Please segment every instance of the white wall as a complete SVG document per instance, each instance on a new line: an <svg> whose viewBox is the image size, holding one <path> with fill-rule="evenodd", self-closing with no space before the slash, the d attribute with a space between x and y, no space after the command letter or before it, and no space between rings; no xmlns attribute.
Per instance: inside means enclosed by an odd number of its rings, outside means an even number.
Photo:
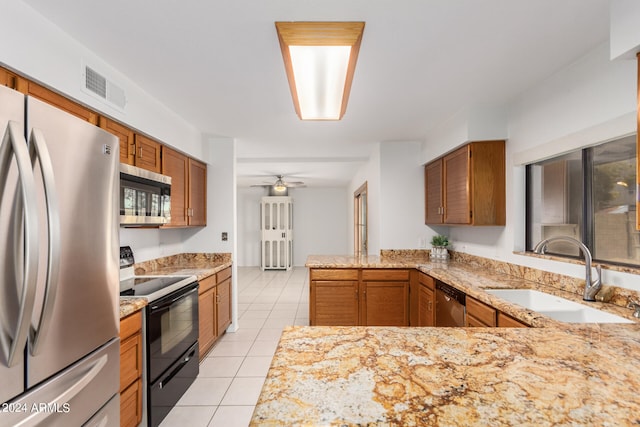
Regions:
<svg viewBox="0 0 640 427"><path fill-rule="evenodd" d="M347 232L348 220L347 208L344 202L347 192L346 188L296 188L289 190L289 194L293 199L294 234L293 245L294 249L293 258L294 266L304 266L308 255L329 254L347 254L349 237L352 235ZM263 188L238 188L237 192L238 232L238 247L237 258L239 266L260 266L260 199L267 194Z"/></svg>
<svg viewBox="0 0 640 427"><path fill-rule="evenodd" d="M421 162L421 142L382 142L380 148L380 249L400 249L425 248L430 237L424 225L424 169Z"/></svg>
<svg viewBox="0 0 640 427"><path fill-rule="evenodd" d="M640 49L640 27L637 20L640 16L640 3L636 0L613 0L611 4L610 13L610 59L616 59L618 58L635 60L636 54Z"/></svg>
<svg viewBox="0 0 640 427"><path fill-rule="evenodd" d="M228 138L219 138L205 137L204 143L205 159L208 165L207 170L207 228L196 228L186 231L188 235L184 244L186 252L211 252L234 253L234 245L237 233L236 226L236 205L235 166L235 140ZM222 232L227 232L228 240L222 241Z"/></svg>

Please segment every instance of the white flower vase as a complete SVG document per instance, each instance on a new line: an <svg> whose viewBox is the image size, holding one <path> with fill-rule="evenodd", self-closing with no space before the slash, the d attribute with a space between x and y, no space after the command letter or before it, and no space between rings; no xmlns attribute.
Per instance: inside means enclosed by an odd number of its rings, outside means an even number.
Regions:
<svg viewBox="0 0 640 427"><path fill-rule="evenodd" d="M435 261L442 261L447 260L449 256L448 252L447 247L443 246L434 246L431 251L431 258Z"/></svg>

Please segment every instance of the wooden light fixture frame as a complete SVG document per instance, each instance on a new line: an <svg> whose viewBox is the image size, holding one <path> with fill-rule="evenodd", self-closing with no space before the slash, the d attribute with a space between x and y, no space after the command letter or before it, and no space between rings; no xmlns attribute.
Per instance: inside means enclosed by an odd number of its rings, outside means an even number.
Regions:
<svg viewBox="0 0 640 427"><path fill-rule="evenodd" d="M288 80L296 112L299 118L303 121L299 103L292 63L288 46L350 46L351 50L343 94L340 114L338 120L342 119L345 114L363 33L365 22L275 22Z"/></svg>

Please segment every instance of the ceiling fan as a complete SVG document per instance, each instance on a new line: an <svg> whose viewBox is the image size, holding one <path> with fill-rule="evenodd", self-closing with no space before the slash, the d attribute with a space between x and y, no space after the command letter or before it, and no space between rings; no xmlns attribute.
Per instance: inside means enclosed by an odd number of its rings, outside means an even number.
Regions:
<svg viewBox="0 0 640 427"><path fill-rule="evenodd" d="M283 175L275 175L277 181L273 182L264 181L266 182L263 184L255 184L250 187L272 187L276 191L280 192L284 191L288 188L305 187L304 182L300 181L285 181Z"/></svg>

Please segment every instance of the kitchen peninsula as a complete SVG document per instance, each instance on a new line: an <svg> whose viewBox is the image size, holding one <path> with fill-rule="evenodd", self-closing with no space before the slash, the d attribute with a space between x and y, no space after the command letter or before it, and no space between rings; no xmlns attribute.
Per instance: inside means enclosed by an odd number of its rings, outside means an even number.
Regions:
<svg viewBox="0 0 640 427"><path fill-rule="evenodd" d="M473 264L467 258L458 258L448 263L431 263L427 260L408 257L370 257L363 259L344 257L309 257L307 267L315 268L415 268L447 282L470 295L534 327L530 328L410 328L388 327L291 327L284 331L252 419L252 425L534 425L630 425L640 423L640 401L636 393L640 382L635 374L640 370L640 324L570 324L558 322L501 300L484 292L483 288L535 288L579 299L579 294L565 290L572 283L539 283L523 278L535 276L535 272L505 275L504 266ZM591 303L631 320L631 310L613 304ZM619 298L615 290L608 290L612 302Z"/></svg>

